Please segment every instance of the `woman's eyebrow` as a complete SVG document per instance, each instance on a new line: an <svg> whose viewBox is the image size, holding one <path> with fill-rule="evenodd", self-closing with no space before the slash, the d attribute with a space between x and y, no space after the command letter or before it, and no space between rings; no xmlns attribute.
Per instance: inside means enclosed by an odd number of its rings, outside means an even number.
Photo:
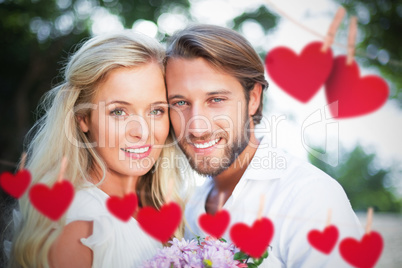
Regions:
<svg viewBox="0 0 402 268"><path fill-rule="evenodd" d="M152 105L156 105L160 104L167 105L168 104L167 101L157 101L151 104Z"/></svg>
<svg viewBox="0 0 402 268"><path fill-rule="evenodd" d="M114 100L109 102L105 105L107 106L113 104L117 104L115 103L126 105L131 105L131 103L124 101L118 100Z"/></svg>

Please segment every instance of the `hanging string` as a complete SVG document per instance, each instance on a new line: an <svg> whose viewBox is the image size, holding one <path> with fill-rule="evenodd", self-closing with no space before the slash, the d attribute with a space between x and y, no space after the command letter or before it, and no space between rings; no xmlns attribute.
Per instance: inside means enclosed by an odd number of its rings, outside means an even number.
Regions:
<svg viewBox="0 0 402 268"><path fill-rule="evenodd" d="M272 7L273 10L281 16L284 17L299 27L323 40L325 40L326 36L311 29L290 16L276 5L270 0L265 0L268 5ZM402 67L402 61L395 60L390 58L387 64L397 67ZM356 55L367 58L372 59L368 54L361 51L356 51L355 54ZM348 47L342 43L334 42L333 44L336 46L345 49L346 51Z"/></svg>

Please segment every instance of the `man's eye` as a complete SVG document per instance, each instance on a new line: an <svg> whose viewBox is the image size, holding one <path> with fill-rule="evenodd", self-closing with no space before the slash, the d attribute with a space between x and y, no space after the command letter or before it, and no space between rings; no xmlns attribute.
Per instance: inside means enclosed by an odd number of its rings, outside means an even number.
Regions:
<svg viewBox="0 0 402 268"><path fill-rule="evenodd" d="M179 101L176 103L178 106L182 106L186 104L186 102L184 101Z"/></svg>
<svg viewBox="0 0 402 268"><path fill-rule="evenodd" d="M219 98L214 98L213 97L212 102L217 103L223 101L223 99Z"/></svg>

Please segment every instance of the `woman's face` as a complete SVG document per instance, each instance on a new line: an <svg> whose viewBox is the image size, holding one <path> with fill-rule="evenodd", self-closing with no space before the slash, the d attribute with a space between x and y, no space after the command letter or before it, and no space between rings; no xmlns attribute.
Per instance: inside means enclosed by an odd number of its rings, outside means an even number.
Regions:
<svg viewBox="0 0 402 268"><path fill-rule="evenodd" d="M109 175L126 176L140 176L146 174L151 168L160 155L161 151L169 132L169 122L164 77L159 65L151 62L141 66L132 68L119 68L111 71L99 85L93 102L97 107L92 111L90 116L80 120L80 128L87 133L91 142L96 142L95 148L107 165Z"/></svg>

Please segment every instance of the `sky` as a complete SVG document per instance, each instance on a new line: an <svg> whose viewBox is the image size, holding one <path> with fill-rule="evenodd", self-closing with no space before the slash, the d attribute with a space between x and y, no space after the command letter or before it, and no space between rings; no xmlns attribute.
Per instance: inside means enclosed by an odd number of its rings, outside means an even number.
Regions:
<svg viewBox="0 0 402 268"><path fill-rule="evenodd" d="M267 74L267 79L270 84L269 89L266 95L267 100L264 115L267 120L265 131L272 135L272 144L286 150L300 158L307 159L307 152L311 152L319 158L325 156L313 151L313 147L317 146L327 148L326 154L330 156L328 163L334 166L338 164L338 151L341 147L351 151L357 144L361 144L367 153L376 153L378 167L402 166L402 112L393 100L388 100L379 110L363 116L340 120L330 119L326 110L328 105L323 88L307 103L302 103L283 92ZM192 16L200 23L207 23L230 27L233 18L246 11L250 11L264 3L270 11L278 15L282 13L276 28L265 35L260 25L250 20L242 26L241 32L257 50L268 52L277 46L285 46L298 53L309 43L313 41L322 41L320 37L302 28L293 21L296 21L322 36L325 36L339 5L332 0L249 0L245 1L235 0L190 0ZM187 25L188 21L181 9L177 8L158 18L159 30L169 34ZM111 15L106 14L104 10L100 9L93 14L94 23L92 30L94 34L122 28L117 18ZM133 25L133 29L143 32L156 38L158 28L153 22L140 20ZM347 31L340 29L336 35L335 42L347 45ZM392 176L393 183L399 188L402 196L402 182L400 178L402 172L395 171ZM346 48L332 45L334 56L345 54ZM358 13L358 18L361 23L366 23L369 15L363 10ZM360 67L361 75L377 74L374 69ZM343 19L343 27L347 30L348 20L348 13ZM358 32L357 41L362 36ZM264 125L259 127L264 130Z"/></svg>

